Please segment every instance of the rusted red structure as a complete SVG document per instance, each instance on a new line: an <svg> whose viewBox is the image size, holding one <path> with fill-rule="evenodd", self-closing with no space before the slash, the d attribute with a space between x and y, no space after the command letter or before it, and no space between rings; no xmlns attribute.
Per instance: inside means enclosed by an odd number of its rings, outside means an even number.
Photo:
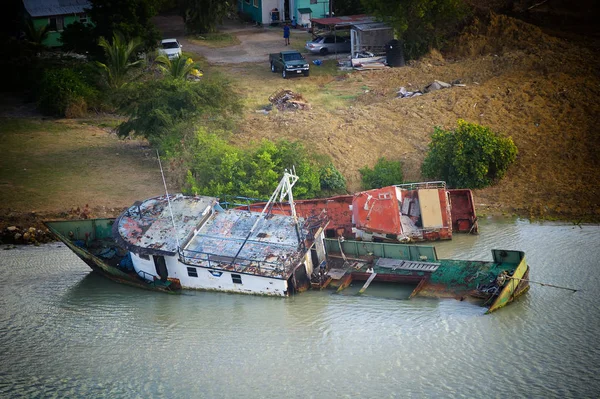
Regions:
<svg viewBox="0 0 600 399"><path fill-rule="evenodd" d="M429 241L451 239L453 232L472 233L478 232L476 215L471 191L467 189L446 189L445 182L426 182L392 186L360 192L353 195L345 195L321 199L300 200L295 202L296 210L298 216L315 221L315 225L321 224L325 219L328 223L325 233L326 237L341 237L371 241L409 242L414 241ZM274 204L272 212L276 214L289 214L289 204ZM255 211L263 210L264 202L243 207Z"/></svg>

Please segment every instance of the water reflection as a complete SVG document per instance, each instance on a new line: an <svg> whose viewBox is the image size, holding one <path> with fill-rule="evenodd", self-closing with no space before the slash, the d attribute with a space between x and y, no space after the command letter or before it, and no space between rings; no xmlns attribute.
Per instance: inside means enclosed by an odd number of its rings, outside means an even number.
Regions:
<svg viewBox="0 0 600 399"><path fill-rule="evenodd" d="M404 300L412 288L373 284L364 295L335 295L330 291L310 292L290 298L269 298L207 292L190 292L183 295L167 295L121 285L89 272L89 268L61 245L0 252L0 304L3 310L0 315L0 397L81 397L85 396L186 398L191 397L393 397L397 396L458 397L595 397L600 388L596 375L600 368L600 344L596 338L600 320L600 309L595 295L600 282L598 271L600 231L598 227L510 220L494 221L482 220L480 236L457 235L453 241L436 243L438 257L490 260L493 247L525 250L534 280L582 289L576 293L533 285L529 294L493 315L483 315L485 309L466 302L420 298Z"/></svg>

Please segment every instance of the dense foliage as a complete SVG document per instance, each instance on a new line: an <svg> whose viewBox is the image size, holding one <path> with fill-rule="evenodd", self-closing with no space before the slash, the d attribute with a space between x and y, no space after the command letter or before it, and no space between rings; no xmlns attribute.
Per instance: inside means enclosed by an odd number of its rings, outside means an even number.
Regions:
<svg viewBox="0 0 600 399"><path fill-rule="evenodd" d="M363 4L368 12L380 18L392 26L399 38L403 40L407 57L414 59L424 54L432 48L440 48L448 36L456 32L459 25L467 15L467 9L463 0L405 0L401 1L395 0L362 0Z"/></svg>
<svg viewBox="0 0 600 399"><path fill-rule="evenodd" d="M181 130L172 130L182 122L192 123L200 118L213 124L219 121L225 121L232 115L238 114L241 107L238 99L227 81L206 79L199 82L190 82L183 80L165 78L160 80L152 80L136 84L132 84L124 89L119 100L121 111L128 116L129 120L118 126L118 134L123 137L133 134L145 137L153 144L157 144L166 139L168 135L175 134ZM226 124L220 127L227 127Z"/></svg>
<svg viewBox="0 0 600 399"><path fill-rule="evenodd" d="M156 48L161 36L151 19L157 12L156 6L162 4L157 0L129 0L125 1L103 0L90 0L91 8L87 11L92 24L73 23L65 27L61 35L61 40L65 49L89 54L95 57L102 57L102 51L98 46L98 37L111 38L117 33L121 34L126 42L139 38L142 44L135 50L142 52L147 52Z"/></svg>
<svg viewBox="0 0 600 399"><path fill-rule="evenodd" d="M155 0L129 0L125 1L103 0L90 0L91 6L89 13L91 19L94 25L94 32L96 37L103 37L108 38L112 37L116 32L120 32L126 40L131 40L135 38L141 38L143 44L141 50L147 51L155 48L160 38L160 34L158 30L151 20L157 13Z"/></svg>
<svg viewBox="0 0 600 399"><path fill-rule="evenodd" d="M335 167L330 161L320 169L320 182L321 190L327 193L343 193L346 189L346 181L344 177Z"/></svg>
<svg viewBox="0 0 600 399"><path fill-rule="evenodd" d="M276 143L266 140L262 141L258 146L245 150L229 144L217 135L213 133L209 133L204 129L200 129L196 132L195 141L190 152L192 154L184 188L187 193L206 195L232 195L259 198L269 197L281 178L285 170L294 170L299 179L294 188L294 195L298 198L311 198L319 195L324 188L321 183L323 169L311 158L306 150L300 143L283 140ZM338 173L332 165L333 173Z"/></svg>
<svg viewBox="0 0 600 399"><path fill-rule="evenodd" d="M487 127L459 120L457 129L446 131L436 126L427 155L422 166L422 172L426 177L444 180L452 187L461 188L482 188L490 185L504 176L509 166L515 161L517 154L517 148L511 138L504 138L497 135Z"/></svg>
<svg viewBox="0 0 600 399"><path fill-rule="evenodd" d="M98 62L97 64L103 72L106 78L108 85L112 88L119 88L128 82L128 74L134 69L144 64L142 59L133 60L136 51L141 45L141 41L138 37L128 41L117 31L113 36L111 43L103 37L100 37L99 44L104 51L106 63L102 63Z"/></svg>
<svg viewBox="0 0 600 399"><path fill-rule="evenodd" d="M59 69L50 69L45 71L39 84L38 93L38 105L42 111L48 114L57 116L78 117L86 113L89 105L93 104L98 94L96 90L86 83L84 77L77 73L72 69L64 68Z"/></svg>
<svg viewBox="0 0 600 399"><path fill-rule="evenodd" d="M402 166L400 161L387 160L384 158L379 158L373 169L366 167L359 170L361 175L363 188L370 189L379 188L392 185L401 184L403 180Z"/></svg>
<svg viewBox="0 0 600 399"><path fill-rule="evenodd" d="M217 25L222 22L223 18L229 14L232 10L232 5L235 9L235 2L224 0L179 0L179 6L180 14L184 20L187 32L202 33L209 33L217 31Z"/></svg>
<svg viewBox="0 0 600 399"><path fill-rule="evenodd" d="M95 35L94 28L90 25L77 21L66 26L61 33L60 39L62 43L62 46L65 51L71 51L82 54L90 51L97 47L97 38Z"/></svg>
<svg viewBox="0 0 600 399"><path fill-rule="evenodd" d="M190 76L197 77L201 77L202 75L198 69L198 66L191 58L182 56L174 58L173 60L169 59L166 55L161 55L156 58L156 61L158 67L164 75L173 79L179 79L184 80Z"/></svg>

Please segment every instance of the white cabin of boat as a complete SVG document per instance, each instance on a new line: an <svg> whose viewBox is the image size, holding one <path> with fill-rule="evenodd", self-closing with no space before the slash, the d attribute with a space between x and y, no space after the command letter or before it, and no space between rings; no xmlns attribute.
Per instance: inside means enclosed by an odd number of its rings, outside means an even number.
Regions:
<svg viewBox="0 0 600 399"><path fill-rule="evenodd" d="M113 227L113 234L117 241L131 252L132 262L136 272L148 280L174 278L179 280L183 288L279 296L286 296L298 288L301 281L309 281L313 268L310 252L310 242L306 241L307 231L302 226L303 220L289 216L259 213L236 209L223 210L216 197L196 196L186 196L179 194L152 198L134 204L119 217Z"/></svg>

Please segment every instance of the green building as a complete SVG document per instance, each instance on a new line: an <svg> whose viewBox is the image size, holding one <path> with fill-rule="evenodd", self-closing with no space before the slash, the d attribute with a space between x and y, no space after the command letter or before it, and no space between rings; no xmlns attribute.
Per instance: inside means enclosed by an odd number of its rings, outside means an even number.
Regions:
<svg viewBox="0 0 600 399"><path fill-rule="evenodd" d="M49 33L43 44L50 47L56 47L61 46L60 36L63 28L75 22L89 23L89 18L84 10L90 8L90 4L88 0L23 0L23 3L26 15L32 19L35 30L43 26L49 26Z"/></svg>
<svg viewBox="0 0 600 399"><path fill-rule="evenodd" d="M298 26L310 27L310 18L323 18L328 16L330 4L329 0L238 0L238 11L242 12L250 16L256 22L265 25L273 23L291 22L294 17Z"/></svg>

